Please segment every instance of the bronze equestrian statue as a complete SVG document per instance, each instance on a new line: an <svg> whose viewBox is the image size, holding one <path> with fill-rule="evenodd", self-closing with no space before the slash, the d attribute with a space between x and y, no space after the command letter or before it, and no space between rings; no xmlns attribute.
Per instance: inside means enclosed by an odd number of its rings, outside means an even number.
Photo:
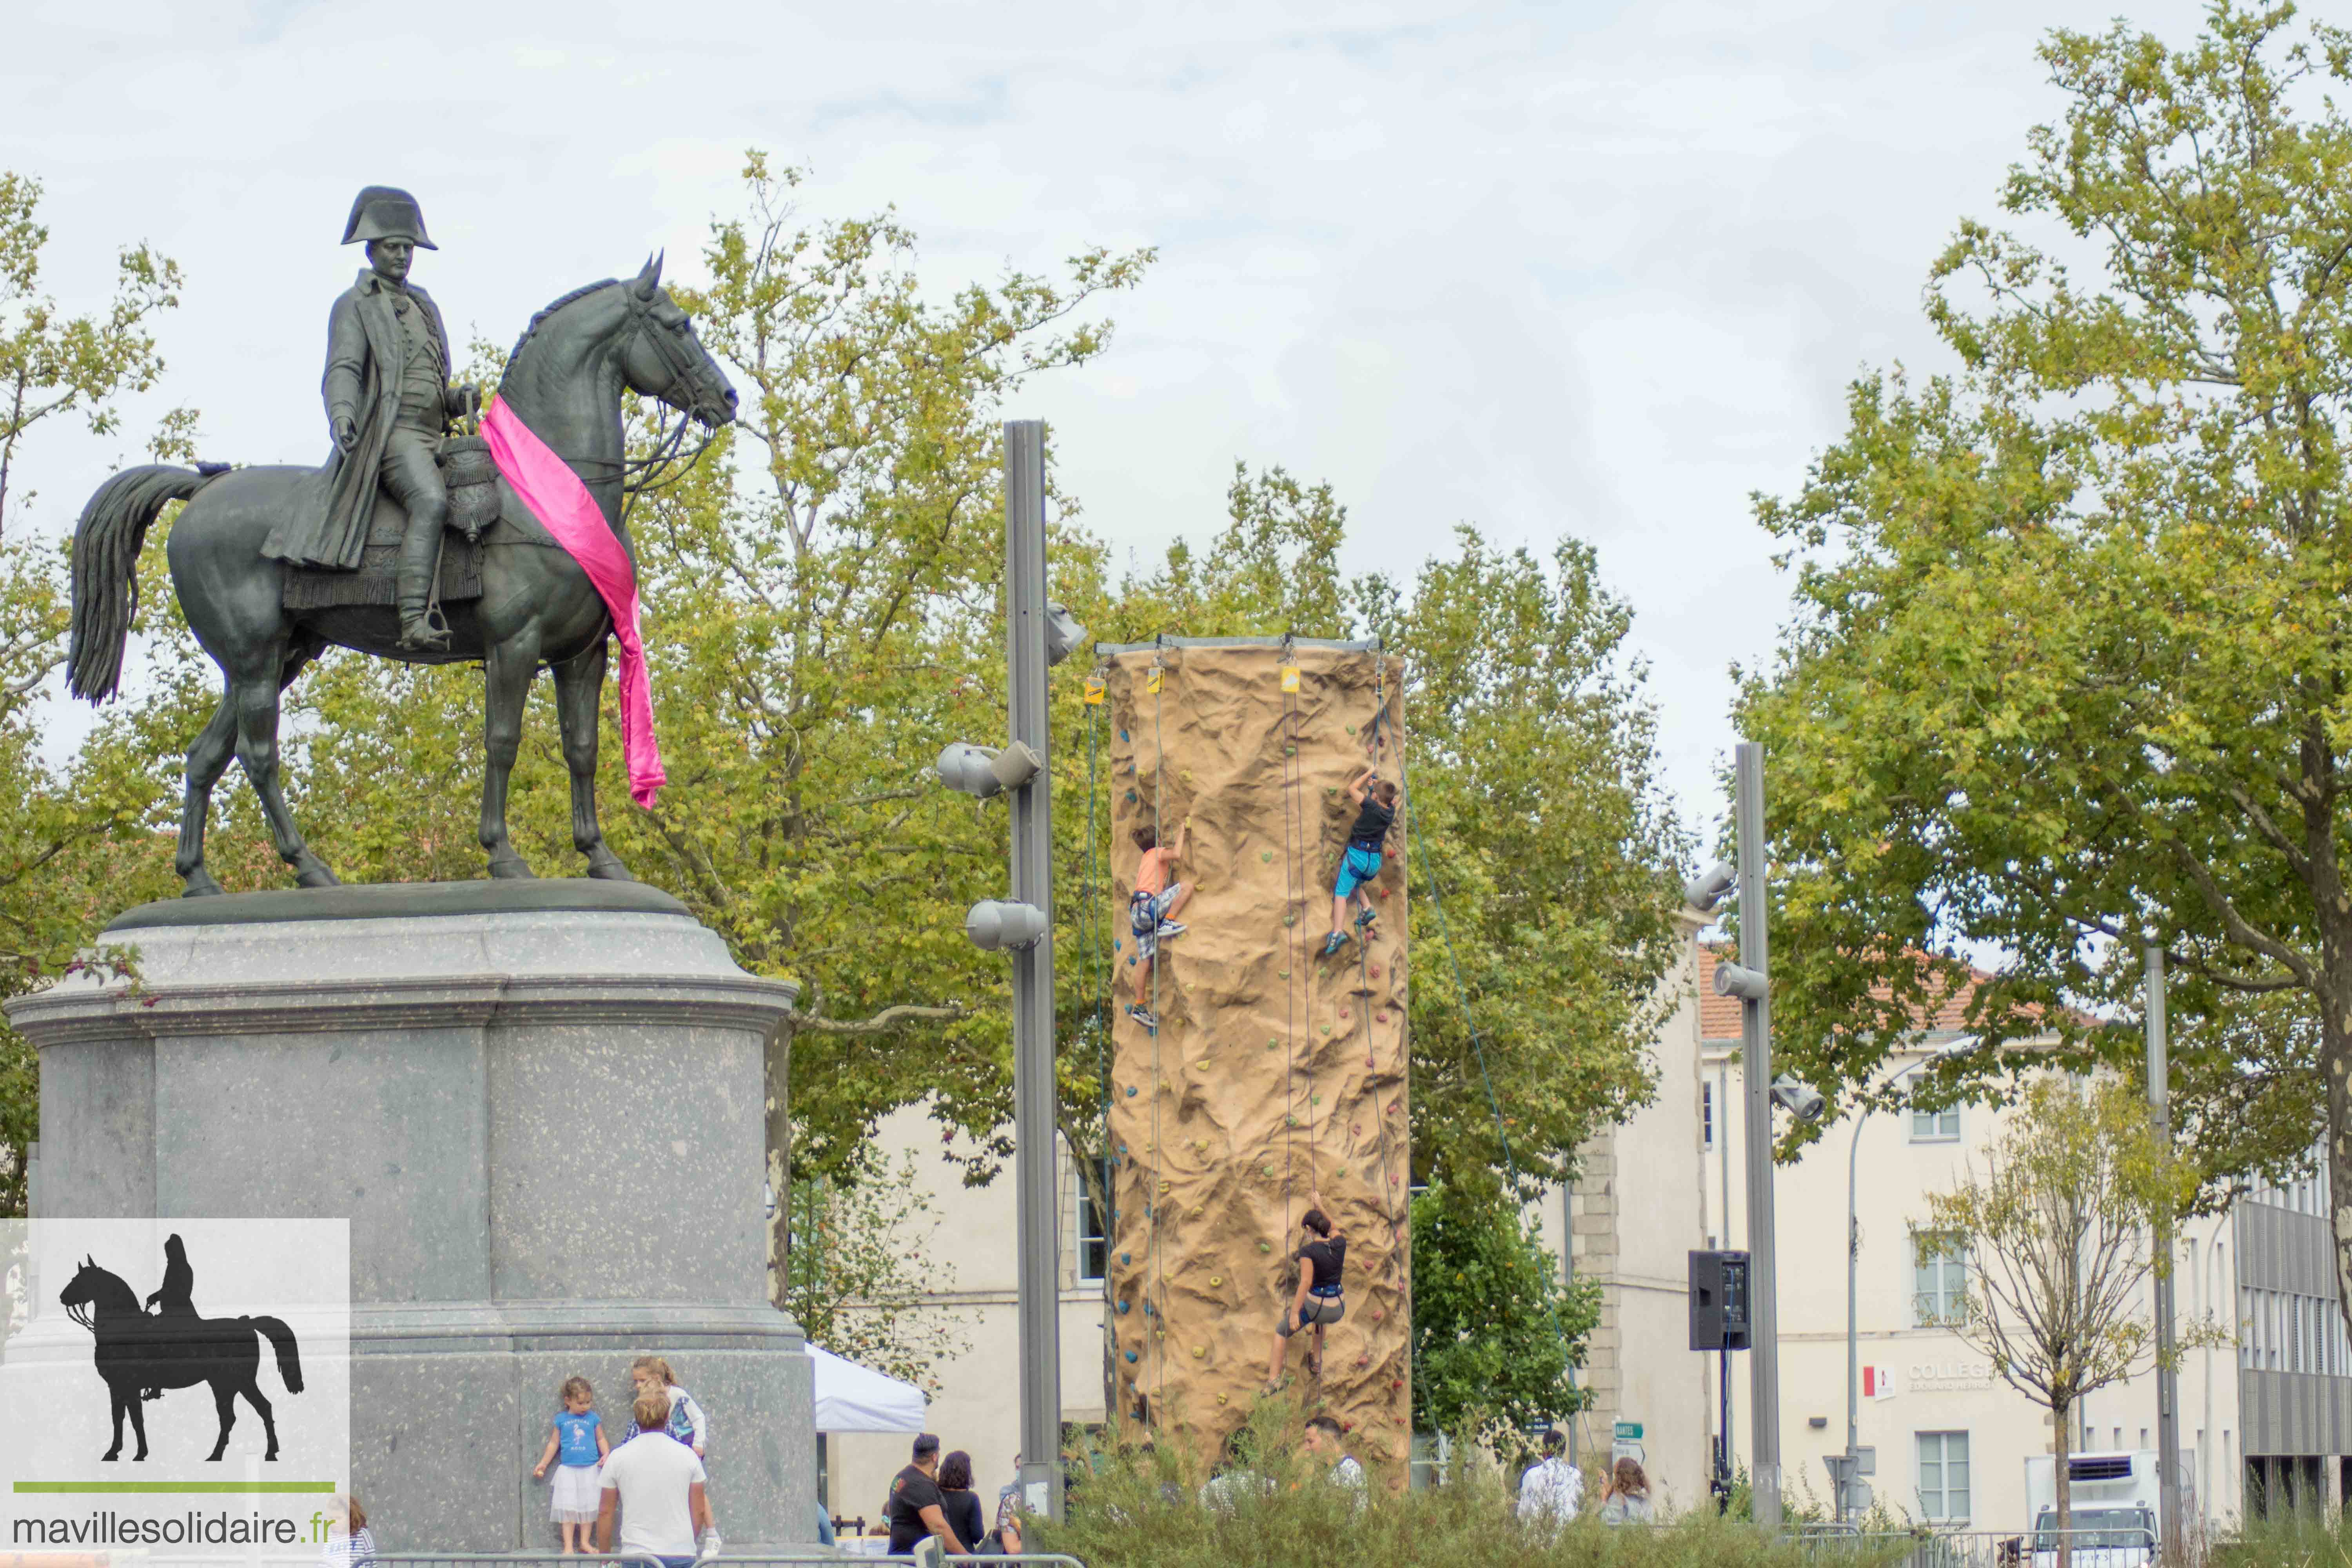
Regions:
<svg viewBox="0 0 2352 1568"><path fill-rule="evenodd" d="M304 561L348 572L386 509L414 510L399 541L403 563L441 546L446 487L419 454L456 405L446 389L446 346L433 306L405 281L401 246L427 243L413 199L373 186L356 204L349 238L369 238L373 271L336 305L326 393L337 450L324 468L147 465L124 470L103 484L84 509L74 535L68 689L97 703L116 693L134 607L136 559L150 526L168 502L185 500L166 544L173 587L191 630L224 672L225 698L190 749L175 865L187 897L223 891L205 866L204 839L210 793L234 756L258 795L277 851L306 888L339 880L305 842L286 807L278 779L280 692L329 646L417 664L479 660L485 665L486 766L479 834L493 878L534 876L509 841L505 804L529 688L541 666L551 668L572 791L573 838L592 877L630 879L598 827L593 783L611 616L587 574L500 478L478 548L478 594L446 605L446 641L412 641L410 579L400 580L397 603L318 603L292 590ZM733 419L738 396L661 282L658 256L630 280L607 279L566 293L531 319L505 367L499 400L578 476L633 562L622 503L630 473L622 401L635 392L714 431ZM365 347L351 361L346 304ZM421 325L429 321L436 358L425 358ZM410 300L407 328L395 300Z"/></svg>
<svg viewBox="0 0 2352 1568"><path fill-rule="evenodd" d="M442 317L429 294L407 279L415 249L437 249L426 235L420 206L405 190L369 185L355 198L341 243L364 243L369 267L332 306L322 392L335 450L325 468L327 501L321 512L285 521L264 543L265 553L294 564L345 571L358 570L374 514L378 481L407 515L394 575L401 647L412 649L447 647L447 633L428 624L427 608L449 501L437 458L449 423L477 402L474 387L449 385L449 349Z"/></svg>

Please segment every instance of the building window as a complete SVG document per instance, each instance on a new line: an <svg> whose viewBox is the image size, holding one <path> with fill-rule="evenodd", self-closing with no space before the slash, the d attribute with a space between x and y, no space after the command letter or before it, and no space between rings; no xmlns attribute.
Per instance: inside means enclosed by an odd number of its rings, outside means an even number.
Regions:
<svg viewBox="0 0 2352 1568"><path fill-rule="evenodd" d="M1702 1120L1703 1147L1711 1150L1716 1147L1715 1110L1712 1085L1702 1082Z"/></svg>
<svg viewBox="0 0 2352 1568"><path fill-rule="evenodd" d="M1106 1279L1108 1270L1108 1239L1102 1221L1102 1215L1082 1173L1073 1172L1077 1186L1076 1209L1078 1226L1077 1263L1079 1279L1084 1282L1096 1282Z"/></svg>
<svg viewBox="0 0 2352 1568"><path fill-rule="evenodd" d="M1921 1515L1927 1520L1942 1521L1964 1521L1970 1518L1969 1435L1965 1432L1923 1432L1916 1435L1917 1448L1918 1493Z"/></svg>
<svg viewBox="0 0 2352 1568"><path fill-rule="evenodd" d="M1911 1114L1911 1139L1912 1142L1955 1142L1960 1138L1960 1110L1957 1105L1939 1110L1914 1110Z"/></svg>
<svg viewBox="0 0 2352 1568"><path fill-rule="evenodd" d="M1964 1246L1958 1237L1915 1237L1913 1326L1917 1327L1950 1326L1961 1321L1965 1300L1967 1269Z"/></svg>

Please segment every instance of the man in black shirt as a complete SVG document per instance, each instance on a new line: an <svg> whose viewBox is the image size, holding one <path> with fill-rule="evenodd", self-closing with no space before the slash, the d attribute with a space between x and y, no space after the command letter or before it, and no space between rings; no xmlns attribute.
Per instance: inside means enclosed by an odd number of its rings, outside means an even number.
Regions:
<svg viewBox="0 0 2352 1568"><path fill-rule="evenodd" d="M1364 906L1355 923L1367 929L1367 937L1376 915L1365 889L1379 877L1382 864L1385 837L1396 816L1400 797L1397 785L1367 766L1347 784L1347 793L1359 807L1359 814L1351 827L1333 889L1333 923L1320 956L1328 957L1339 952L1348 939L1348 910L1351 901L1361 897Z"/></svg>
<svg viewBox="0 0 2352 1568"><path fill-rule="evenodd" d="M968 1551L948 1522L943 1512L944 1495L937 1482L941 1442L937 1436L926 1433L916 1437L912 1451L913 1462L894 1477L886 1510L890 1531L888 1552L892 1554L905 1554L927 1536L939 1536L950 1554L962 1554Z"/></svg>

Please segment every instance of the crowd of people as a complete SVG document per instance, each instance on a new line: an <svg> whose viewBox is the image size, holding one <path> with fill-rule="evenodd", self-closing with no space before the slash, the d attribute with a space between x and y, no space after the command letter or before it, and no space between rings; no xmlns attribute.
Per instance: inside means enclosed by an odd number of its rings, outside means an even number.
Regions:
<svg viewBox="0 0 2352 1568"><path fill-rule="evenodd" d="M1540 1458L1522 1474L1516 1507L1522 1521L1556 1528L1576 1520L1581 1513L1584 1479L1581 1470L1566 1457L1567 1436L1557 1428L1548 1429L1540 1438ZM1597 1511L1600 1521L1609 1525L1653 1523L1655 1512L1642 1464L1630 1457L1615 1459Z"/></svg>

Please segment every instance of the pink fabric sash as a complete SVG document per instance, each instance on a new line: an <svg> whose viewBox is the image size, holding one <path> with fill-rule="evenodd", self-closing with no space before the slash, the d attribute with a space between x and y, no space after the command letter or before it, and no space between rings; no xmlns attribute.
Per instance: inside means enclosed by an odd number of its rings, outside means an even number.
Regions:
<svg viewBox="0 0 2352 1568"><path fill-rule="evenodd" d="M536 518L586 573L609 611L620 649L618 681L622 738L631 795L639 806L650 808L666 780L654 731L649 678L640 635L639 606L633 563L593 497L575 472L499 399L492 400L479 426L498 468Z"/></svg>

